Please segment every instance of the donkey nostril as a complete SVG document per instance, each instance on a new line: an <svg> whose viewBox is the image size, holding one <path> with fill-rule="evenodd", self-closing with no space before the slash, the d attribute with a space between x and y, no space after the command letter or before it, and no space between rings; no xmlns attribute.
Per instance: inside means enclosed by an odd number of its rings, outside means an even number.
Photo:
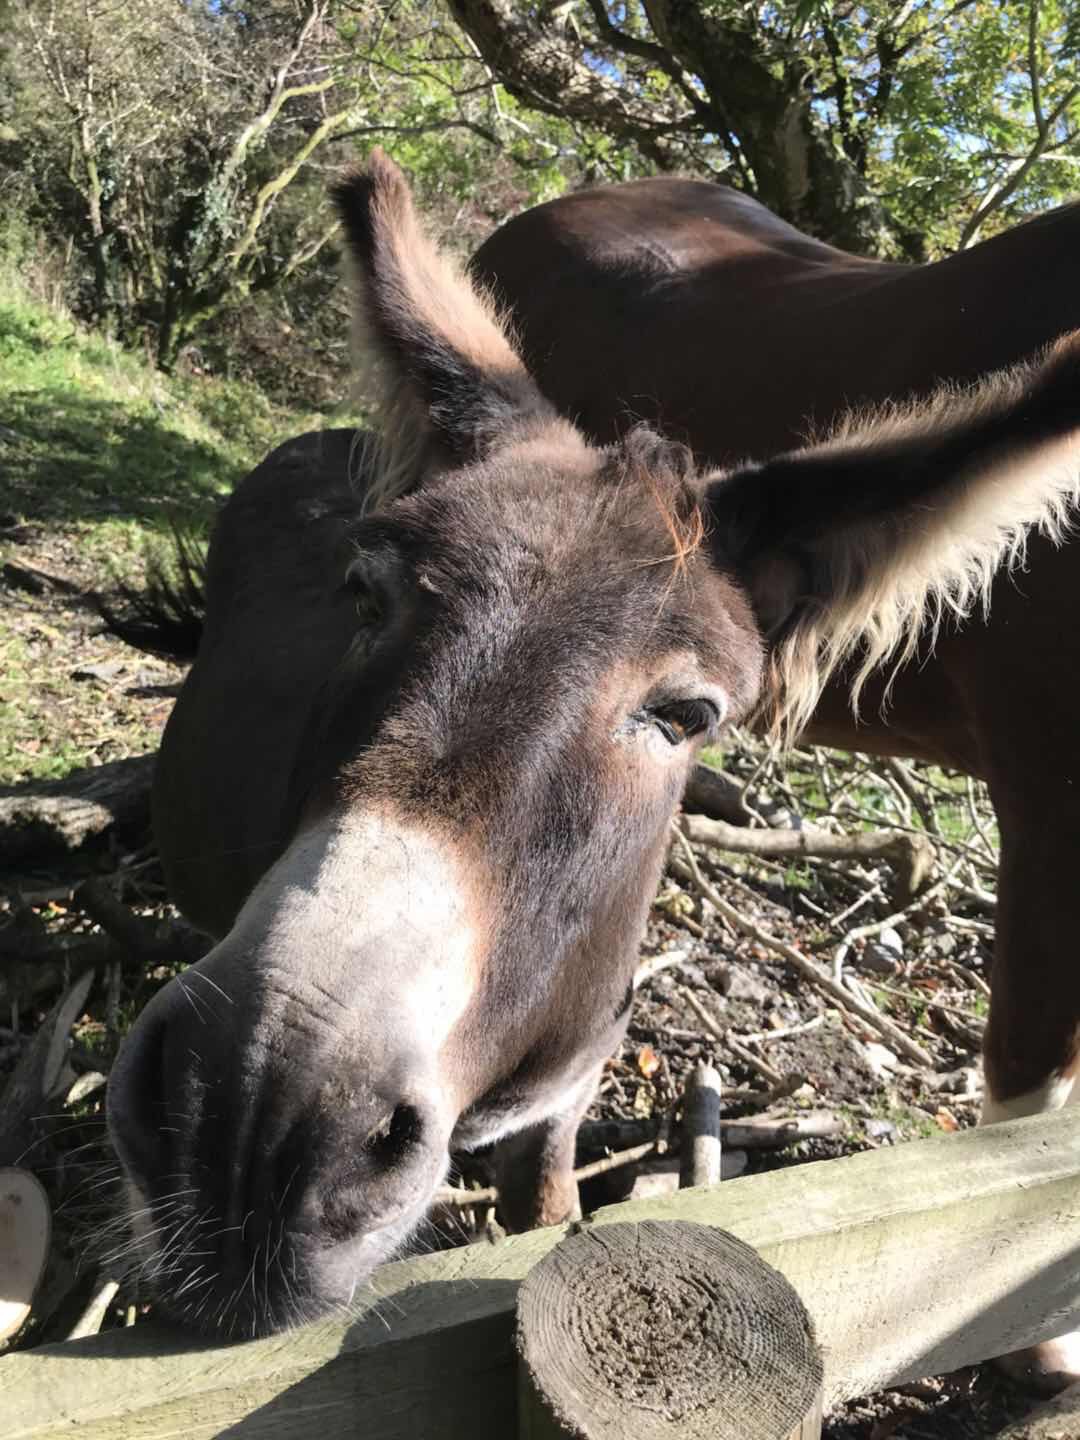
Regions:
<svg viewBox="0 0 1080 1440"><path fill-rule="evenodd" d="M399 1104L381 1120L364 1140L363 1151L381 1168L400 1162L421 1140L422 1125L420 1114L415 1107L405 1104Z"/></svg>

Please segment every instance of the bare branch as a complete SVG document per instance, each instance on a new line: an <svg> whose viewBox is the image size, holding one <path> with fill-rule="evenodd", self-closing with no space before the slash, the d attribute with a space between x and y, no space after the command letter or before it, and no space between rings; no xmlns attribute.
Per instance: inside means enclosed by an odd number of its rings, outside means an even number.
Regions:
<svg viewBox="0 0 1080 1440"><path fill-rule="evenodd" d="M1050 143L1054 126L1080 94L1080 84L1074 84L1048 114L1043 117L1032 146L1023 160L1008 166L1005 175L989 187L982 200L963 226L956 248L963 250L976 241L984 224L996 212L1016 193L1038 161L1043 157Z"/></svg>
<svg viewBox="0 0 1080 1440"><path fill-rule="evenodd" d="M1033 111L1038 135L1042 137L1046 131L1046 121L1043 114L1040 90L1038 46L1038 27L1040 11L1040 0L1029 0L1028 13L1027 53L1030 90Z"/></svg>
<svg viewBox="0 0 1080 1440"><path fill-rule="evenodd" d="M690 846L680 830L676 828L676 837L697 886L722 917L735 928L784 959L791 967L829 997L833 1004L858 1016L862 1022L880 1033L894 1046L916 1063L929 1067L932 1062L927 1052L883 1014L855 997L812 960L791 945L771 935L754 922L747 919L724 899L704 877Z"/></svg>
<svg viewBox="0 0 1080 1440"><path fill-rule="evenodd" d="M710 115L710 108L695 88L690 77L671 52L661 46L628 34L613 24L608 13L604 0L588 0L589 6L602 37L621 53L634 56L663 71L676 83L695 111L705 119Z"/></svg>

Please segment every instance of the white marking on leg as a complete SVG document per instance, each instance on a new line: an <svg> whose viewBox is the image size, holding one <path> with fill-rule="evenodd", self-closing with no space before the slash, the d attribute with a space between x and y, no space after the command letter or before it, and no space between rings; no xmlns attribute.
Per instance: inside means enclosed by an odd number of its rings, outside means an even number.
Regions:
<svg viewBox="0 0 1080 1440"><path fill-rule="evenodd" d="M1040 1086L1024 1094L1007 1100L997 1101L986 1091L979 1125L987 1125L1055 1111L1068 1104L1080 1102L1080 1092L1074 1094L1074 1077L1057 1074L1051 1076Z"/></svg>

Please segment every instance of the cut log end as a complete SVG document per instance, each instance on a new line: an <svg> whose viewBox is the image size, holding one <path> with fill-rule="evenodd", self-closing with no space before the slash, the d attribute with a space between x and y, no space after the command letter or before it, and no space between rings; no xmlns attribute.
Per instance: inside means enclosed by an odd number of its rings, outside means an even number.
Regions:
<svg viewBox="0 0 1080 1440"><path fill-rule="evenodd" d="M820 1434L823 1367L807 1311L789 1283L745 1244L722 1230L678 1220L586 1228L570 1236L533 1269L522 1286L518 1302L520 1440L619 1440L628 1435L650 1440L816 1440Z"/></svg>
<svg viewBox="0 0 1080 1440"><path fill-rule="evenodd" d="M27 1319L48 1253L51 1228L50 1208L45 1192L39 1181L28 1171L12 1167L0 1169L0 1341L5 1341L15 1335Z"/></svg>

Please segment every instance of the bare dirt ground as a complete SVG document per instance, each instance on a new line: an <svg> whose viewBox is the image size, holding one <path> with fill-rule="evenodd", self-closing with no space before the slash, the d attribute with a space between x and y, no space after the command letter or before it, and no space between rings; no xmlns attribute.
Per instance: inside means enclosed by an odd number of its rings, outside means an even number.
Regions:
<svg viewBox="0 0 1080 1440"><path fill-rule="evenodd" d="M987 1008L989 947L993 915L993 819L984 797L964 782L932 771L802 751L784 768L757 742L739 736L722 759L755 810L776 824L813 823L836 832L886 826L930 835L936 866L913 900L898 892L896 874L885 860L769 862L695 843L690 855L676 842L642 949L643 980L626 1040L607 1067L579 1159L592 1160L655 1133L658 1117L677 1113L686 1077L702 1058L716 1065L728 1089L724 1113L779 1120L814 1115L827 1133L780 1148L751 1149L728 1157L729 1168L743 1173L837 1156L972 1125L980 1102L978 1047ZM121 1282L103 1323L131 1323L153 1306L137 1275L125 1273L122 1233L115 1227L116 1172L103 1137L103 1088L117 1045L140 1007L179 967L164 948L155 964L105 941L83 883L88 879L144 923L147 955L174 924L149 835L115 837L74 856L6 869L0 852L0 1084L15 1071L54 1004L96 943L95 983L75 1022L62 1083L17 1159L40 1175L57 1215L53 1254L32 1320L14 1344L27 1345L64 1338L104 1278ZM95 763L154 748L181 673L174 666L136 654L107 636L83 598L95 575L74 543L25 526L7 537L0 595L7 644L18 660L0 679L10 752L25 757L24 775L49 775L49 757L67 746L75 763ZM851 1403L826 1423L827 1440L949 1440L990 1434L1032 1403L987 1366ZM774 949L731 928L707 896L710 890L771 936L798 946L926 1053L918 1064L873 1026L796 974ZM582 1191L585 1209L622 1197L650 1162L609 1172ZM490 1216L468 1204L453 1218L458 1231L480 1230ZM461 1184L484 1184L483 1158L462 1162Z"/></svg>

